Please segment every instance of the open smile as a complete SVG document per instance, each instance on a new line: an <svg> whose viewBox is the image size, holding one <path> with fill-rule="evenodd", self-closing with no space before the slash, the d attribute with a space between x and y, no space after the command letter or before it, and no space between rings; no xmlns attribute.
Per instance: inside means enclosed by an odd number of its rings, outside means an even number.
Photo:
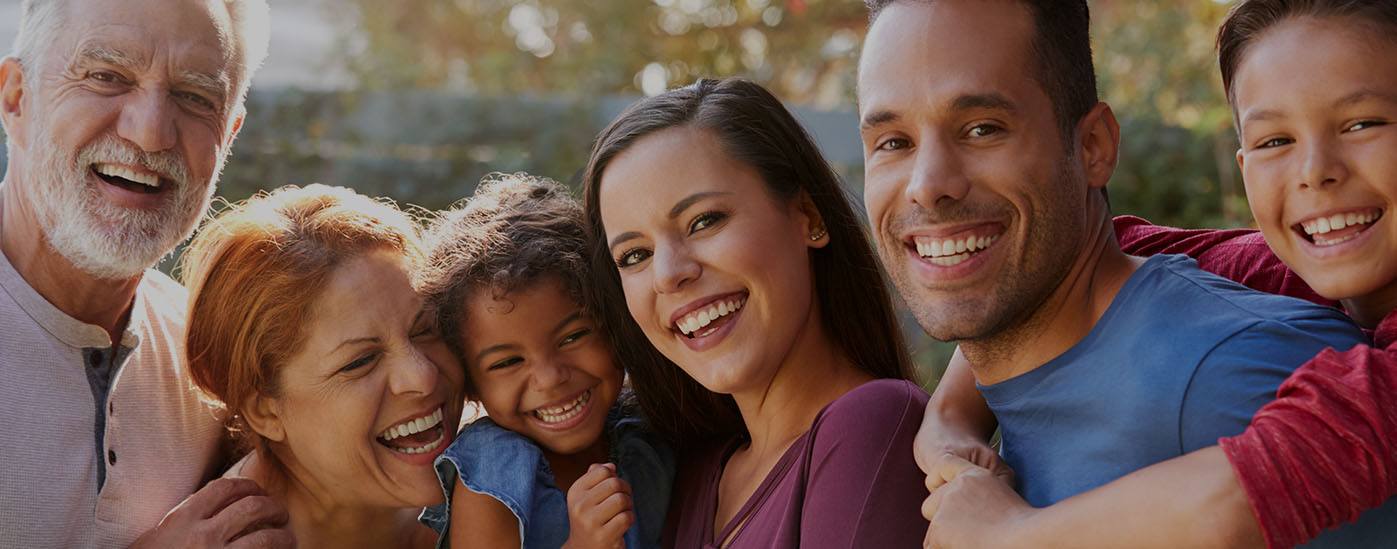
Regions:
<svg viewBox="0 0 1397 549"><path fill-rule="evenodd" d="M445 447L449 435L443 423L444 409L439 407L430 413L398 423L381 432L375 439L377 443L388 449L395 455L413 463L424 462L429 464Z"/></svg>
<svg viewBox="0 0 1397 549"><path fill-rule="evenodd" d="M1326 248L1336 246L1357 239L1384 217L1384 210L1380 208L1360 208L1319 216L1312 217L1294 224L1291 228L1306 241L1318 248Z"/></svg>
<svg viewBox="0 0 1397 549"><path fill-rule="evenodd" d="M527 416L538 426L551 431L564 431L569 430L583 423L594 405L592 399L594 386L561 402L546 405L527 412Z"/></svg>
<svg viewBox="0 0 1397 549"><path fill-rule="evenodd" d="M997 222L989 222L968 226L963 225L949 230L930 230L902 237L902 242L907 254L920 266L917 270L930 279L945 282L965 278L986 263L986 258L1007 230L1005 225Z"/></svg>
<svg viewBox="0 0 1397 549"><path fill-rule="evenodd" d="M701 351L716 345L728 335L739 318L747 302L749 294L746 290L699 299L678 310L671 316L670 329L681 342L692 350Z"/></svg>

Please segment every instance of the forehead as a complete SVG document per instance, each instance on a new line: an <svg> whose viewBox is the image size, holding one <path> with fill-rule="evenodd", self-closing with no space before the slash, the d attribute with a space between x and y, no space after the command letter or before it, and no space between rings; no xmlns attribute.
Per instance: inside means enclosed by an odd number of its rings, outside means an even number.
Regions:
<svg viewBox="0 0 1397 549"><path fill-rule="evenodd" d="M191 70L213 75L224 75L233 72L237 54L230 15L220 0L71 0L64 5L63 24L53 36L63 63L93 51L115 52L145 66L162 58L179 70Z"/></svg>
<svg viewBox="0 0 1397 549"><path fill-rule="evenodd" d="M686 126L666 129L640 139L614 159L603 173L600 191L603 212L616 217L636 218L643 215L667 216L671 202L698 192L713 191L743 193L753 189L761 189L761 180L754 170L735 159L725 151L717 136L708 130ZM643 201L647 206L639 206Z"/></svg>
<svg viewBox="0 0 1397 549"><path fill-rule="evenodd" d="M1245 120L1250 112L1282 108L1288 104L1312 103L1319 108L1330 108L1333 100L1362 92L1391 101L1397 100L1397 38L1386 36L1371 26L1347 19L1302 17L1281 23L1266 32L1250 46L1241 58L1233 88L1239 119Z"/></svg>
<svg viewBox="0 0 1397 549"><path fill-rule="evenodd" d="M352 256L335 267L312 306L308 341L312 347L331 348L338 345L344 334L379 335L372 329L379 326L399 327L420 311L420 299L411 286L407 259L400 253L388 247Z"/></svg>
<svg viewBox="0 0 1397 549"><path fill-rule="evenodd" d="M1006 0L937 0L894 2L883 11L869 30L860 62L858 85L860 111L865 113L878 110L913 111L949 103L952 98L958 95L996 93L1014 100L1026 95L1046 95L1034 77L1037 68L1032 51L1032 38L1036 32L1030 12L1021 2Z"/></svg>

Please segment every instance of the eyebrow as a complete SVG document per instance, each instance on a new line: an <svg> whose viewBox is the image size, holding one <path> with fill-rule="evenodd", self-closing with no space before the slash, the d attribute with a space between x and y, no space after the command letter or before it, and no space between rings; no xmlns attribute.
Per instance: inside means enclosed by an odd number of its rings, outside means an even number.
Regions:
<svg viewBox="0 0 1397 549"><path fill-rule="evenodd" d="M692 194L680 200L671 208L667 214L667 218L672 220L696 203L703 200L717 196L732 195L732 192L720 191L707 191ZM609 248L614 248L623 242L642 237L641 233L633 231L628 231L618 235L610 241Z"/></svg>
<svg viewBox="0 0 1397 549"><path fill-rule="evenodd" d="M329 354L333 354L346 346L369 342L378 342L380 338L374 337L361 337L359 338L348 339L343 341L332 350Z"/></svg>
<svg viewBox="0 0 1397 549"><path fill-rule="evenodd" d="M99 62L129 69L134 69L144 64L144 59L121 50L99 44L87 43L82 46L77 56L78 60Z"/></svg>
<svg viewBox="0 0 1397 549"><path fill-rule="evenodd" d="M554 333L561 332L564 327L583 316L582 310L579 309L566 316L563 320L558 323L554 329Z"/></svg>
<svg viewBox="0 0 1397 549"><path fill-rule="evenodd" d="M499 344L488 347L476 354L475 361L477 363L483 362L483 357L495 352L517 349L517 345L510 343L502 343L504 344Z"/></svg>
<svg viewBox="0 0 1397 549"><path fill-rule="evenodd" d="M979 109L990 109L1007 111L1011 113L1018 111L1017 106L1009 99L999 93L986 93L982 94L970 94L958 96L952 103L952 111L959 111ZM872 111L864 117L860 125L863 130L898 121L902 118L898 113L888 110Z"/></svg>
<svg viewBox="0 0 1397 549"><path fill-rule="evenodd" d="M184 84L192 87L212 96L221 103L225 97L232 83L226 74L213 74L196 71L185 71L180 74L180 81Z"/></svg>
<svg viewBox="0 0 1397 549"><path fill-rule="evenodd" d="M1397 96L1370 89L1362 89L1341 98L1334 103L1335 107L1347 106L1371 100L1375 100L1390 103L1397 103Z"/></svg>

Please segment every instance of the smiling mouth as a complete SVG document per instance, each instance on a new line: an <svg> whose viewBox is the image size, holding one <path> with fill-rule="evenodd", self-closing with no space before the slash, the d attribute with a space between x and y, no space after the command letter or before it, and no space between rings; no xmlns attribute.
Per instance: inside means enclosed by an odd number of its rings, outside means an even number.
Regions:
<svg viewBox="0 0 1397 549"><path fill-rule="evenodd" d="M910 245L920 257L937 266L950 267L964 262L981 253L993 245L1003 233L1002 226L995 226L992 231L979 230L957 235L952 238L914 236Z"/></svg>
<svg viewBox="0 0 1397 549"><path fill-rule="evenodd" d="M731 315L744 307L747 300L747 295L740 295L715 301L706 307L690 312L674 323L673 328L681 334L690 339L705 337L717 331L722 325L731 320Z"/></svg>
<svg viewBox="0 0 1397 549"><path fill-rule="evenodd" d="M542 407L529 412L537 420L547 425L555 425L564 424L585 412L592 396L592 389L588 389L571 401L562 405Z"/></svg>
<svg viewBox="0 0 1397 549"><path fill-rule="evenodd" d="M147 194L159 194L165 186L166 181L158 176L148 173L139 172L123 166L104 163L95 163L89 169L96 177L109 184L131 192Z"/></svg>
<svg viewBox="0 0 1397 549"><path fill-rule="evenodd" d="M1368 208L1308 219L1295 224L1291 228L1304 239L1319 247L1333 246L1352 240L1373 226L1386 213L1380 208Z"/></svg>
<svg viewBox="0 0 1397 549"><path fill-rule="evenodd" d="M380 444L395 452L411 455L427 453L436 450L444 442L446 435L442 422L444 415L442 408L438 408L430 415L406 421L391 427L379 434L375 440Z"/></svg>

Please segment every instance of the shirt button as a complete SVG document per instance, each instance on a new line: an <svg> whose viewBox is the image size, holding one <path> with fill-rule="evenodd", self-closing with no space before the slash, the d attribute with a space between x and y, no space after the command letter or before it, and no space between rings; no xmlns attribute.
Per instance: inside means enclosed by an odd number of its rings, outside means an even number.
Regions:
<svg viewBox="0 0 1397 549"><path fill-rule="evenodd" d="M117 457L114 450L108 450L108 460L110 465L115 465Z"/></svg>

